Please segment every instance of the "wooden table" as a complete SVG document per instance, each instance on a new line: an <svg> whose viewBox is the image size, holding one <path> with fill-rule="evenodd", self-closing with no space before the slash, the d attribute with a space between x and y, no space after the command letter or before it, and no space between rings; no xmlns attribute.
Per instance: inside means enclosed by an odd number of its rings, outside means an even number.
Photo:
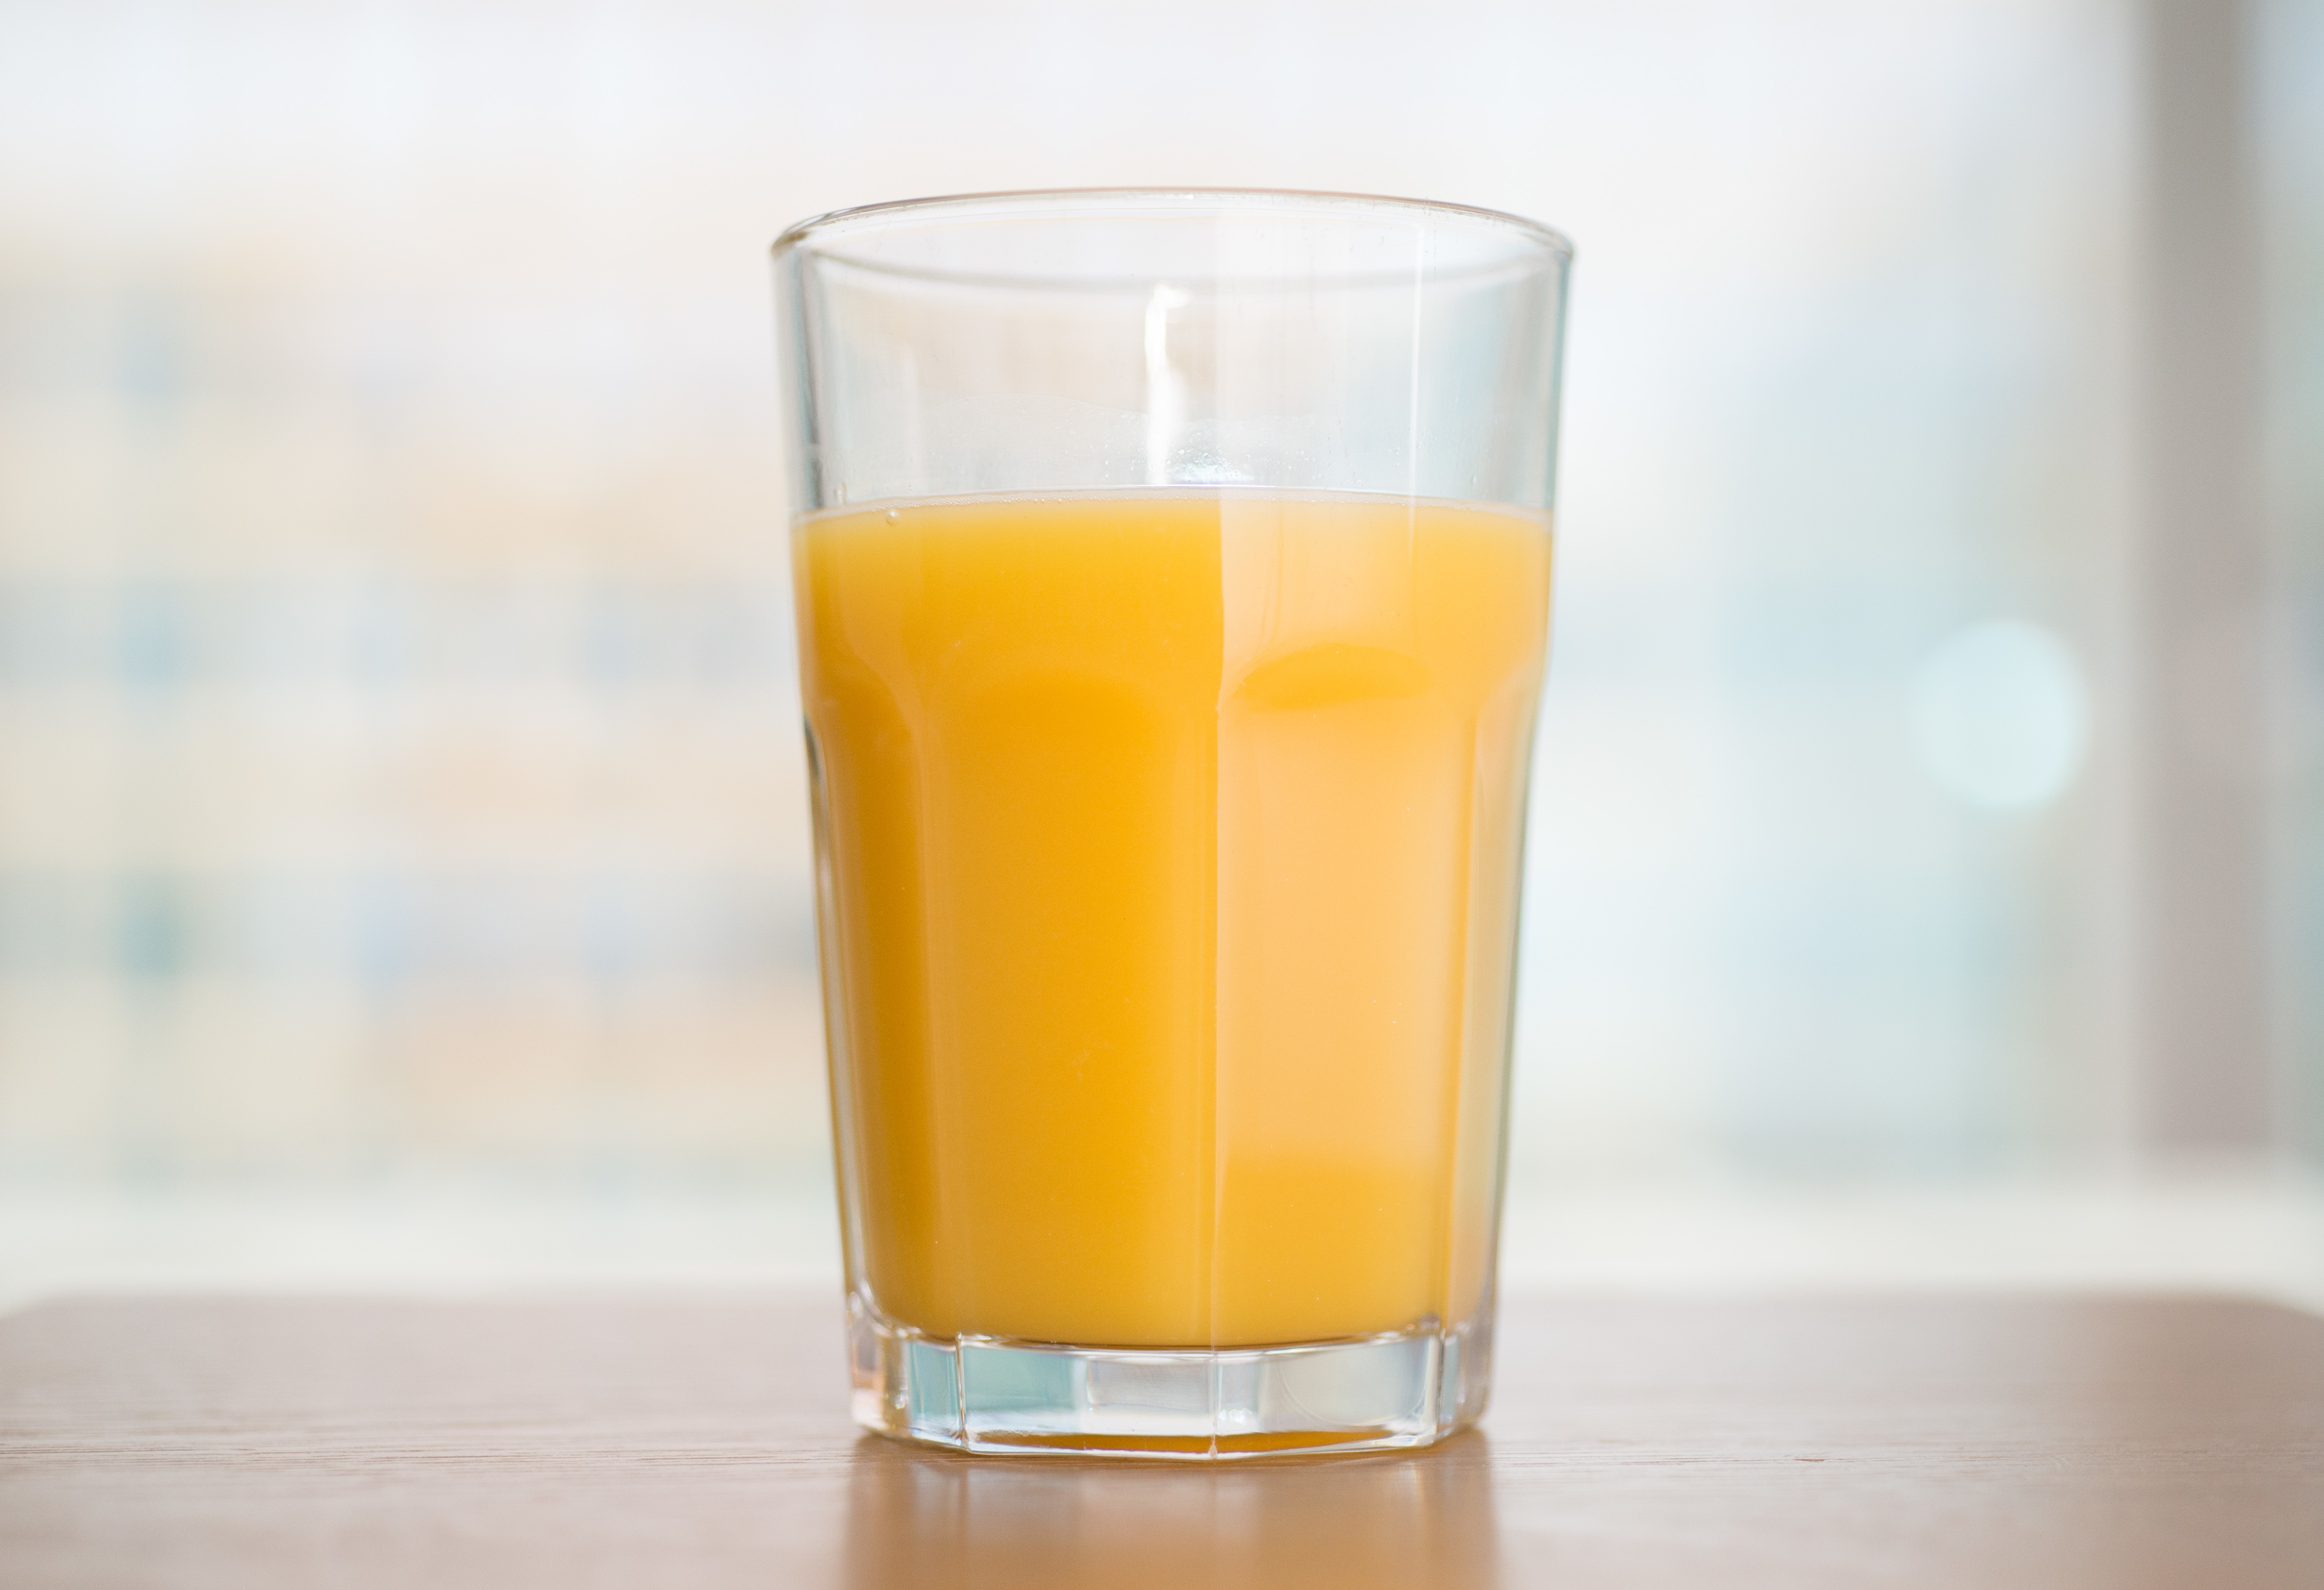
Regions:
<svg viewBox="0 0 2324 1590"><path fill-rule="evenodd" d="M119 1300L54 1304L0 1320L0 1585L8 1590L576 1587L1045 1586L1737 1586L2158 1587L2324 1590L2324 1319L2255 1303L2197 1299L1932 1296L1752 1301L1556 1299L1507 1309L1499 1395L1483 1429L1427 1454L1212 1466L960 1457L857 1437L845 1420L835 1301L825 1298L632 1295L520 1302Z"/></svg>

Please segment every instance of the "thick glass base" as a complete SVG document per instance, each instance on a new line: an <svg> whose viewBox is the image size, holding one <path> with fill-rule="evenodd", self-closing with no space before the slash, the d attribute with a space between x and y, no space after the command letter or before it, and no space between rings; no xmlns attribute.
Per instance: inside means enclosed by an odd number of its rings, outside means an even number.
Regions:
<svg viewBox="0 0 2324 1590"><path fill-rule="evenodd" d="M1212 1350L1088 1348L985 1337L932 1337L885 1319L858 1300L850 1300L850 1340L855 1420L871 1431L976 1452L1079 1456L1100 1455L1201 1460L1428 1446L1478 1419L1483 1409L1490 1376L1490 1304L1474 1319L1447 1329L1428 1319L1406 1331L1368 1337L1263 1347Z"/></svg>

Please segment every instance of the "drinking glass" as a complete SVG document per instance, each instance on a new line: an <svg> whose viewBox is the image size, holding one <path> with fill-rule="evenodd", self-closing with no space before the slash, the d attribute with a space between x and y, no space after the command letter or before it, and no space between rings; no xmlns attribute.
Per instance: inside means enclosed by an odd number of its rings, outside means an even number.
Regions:
<svg viewBox="0 0 2324 1590"><path fill-rule="evenodd" d="M1211 1457L1425 1445L1480 1415L1489 1383L1528 753L1545 648L1566 241L1529 220L1460 207L1368 197L1255 191L1117 190L983 195L869 207L803 222L776 244L791 460L791 534L855 1415L869 1429L974 1450Z"/></svg>

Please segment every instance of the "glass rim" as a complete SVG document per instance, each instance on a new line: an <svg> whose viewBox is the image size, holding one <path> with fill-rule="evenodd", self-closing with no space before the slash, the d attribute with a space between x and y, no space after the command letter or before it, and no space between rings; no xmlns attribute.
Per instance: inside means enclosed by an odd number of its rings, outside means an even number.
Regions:
<svg viewBox="0 0 2324 1590"><path fill-rule="evenodd" d="M1512 246L1512 261L1529 252L1570 266L1575 247L1563 233L1529 217L1481 207L1369 193L1284 188L1148 186L1001 190L926 197L853 207L811 216L788 226L770 247L776 261L825 240L900 232L918 221L996 224L1061 215L1079 218L1198 217L1272 214L1286 219L1324 220L1387 215L1414 222L1433 218L1502 239ZM834 253L824 256L835 262L896 273L954 280L998 282L989 275L872 263Z"/></svg>

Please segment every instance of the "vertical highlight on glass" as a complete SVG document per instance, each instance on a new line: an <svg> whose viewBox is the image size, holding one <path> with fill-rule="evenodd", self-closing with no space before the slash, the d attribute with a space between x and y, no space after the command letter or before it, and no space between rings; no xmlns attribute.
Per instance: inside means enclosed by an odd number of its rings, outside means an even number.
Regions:
<svg viewBox="0 0 2324 1590"><path fill-rule="evenodd" d="M1530 221L1454 207L1350 195L1130 190L979 196L845 211L797 226L776 245L792 463L792 540L856 1416L870 1429L974 1450L1206 1457L1425 1445L1477 1418L1488 1393L1526 779L1548 626L1560 345L1570 247Z"/></svg>

